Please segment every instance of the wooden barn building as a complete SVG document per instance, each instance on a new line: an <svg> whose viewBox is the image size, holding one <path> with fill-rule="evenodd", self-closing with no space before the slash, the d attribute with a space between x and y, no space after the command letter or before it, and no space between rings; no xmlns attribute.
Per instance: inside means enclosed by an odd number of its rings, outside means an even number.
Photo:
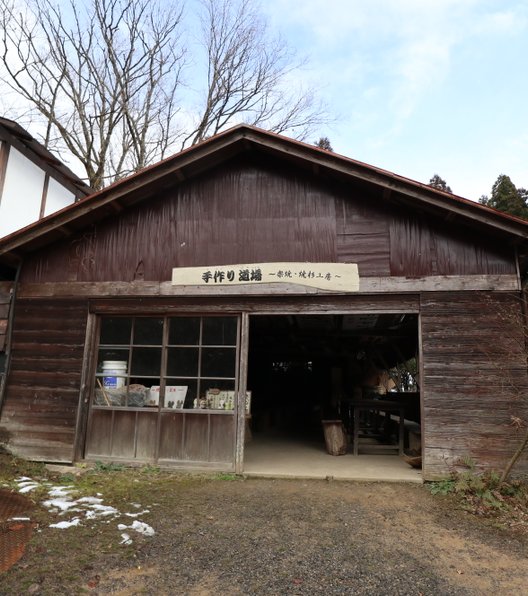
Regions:
<svg viewBox="0 0 528 596"><path fill-rule="evenodd" d="M444 477L461 458L471 457L478 466L500 468L515 450L519 438L511 426L511 417L527 415L527 376L523 332L523 287L528 265L528 223L461 198L359 162L243 124L146 169L0 240L0 372L3 376L0 397L0 433L13 452L32 459L57 462L106 461L244 472L246 455L263 440L281 436L325 446L323 428L338 433L342 420L349 439L347 459L370 453L394 453L395 462L403 449L421 449L423 479ZM528 471L526 460L518 469Z"/></svg>

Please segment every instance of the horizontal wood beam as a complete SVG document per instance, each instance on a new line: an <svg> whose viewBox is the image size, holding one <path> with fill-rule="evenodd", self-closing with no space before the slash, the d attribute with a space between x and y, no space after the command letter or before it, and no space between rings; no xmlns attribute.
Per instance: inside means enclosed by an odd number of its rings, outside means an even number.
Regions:
<svg viewBox="0 0 528 596"><path fill-rule="evenodd" d="M366 277L360 278L360 292L368 293L387 292L421 292L456 291L520 291L519 279L514 273L505 275L463 275L441 276L430 276L414 278L404 277Z"/></svg>
<svg viewBox="0 0 528 596"><path fill-rule="evenodd" d="M69 228L65 226L60 226L56 228L56 230L66 237L68 237L72 235L72 230Z"/></svg>
<svg viewBox="0 0 528 596"><path fill-rule="evenodd" d="M393 277L361 277L359 292L333 292L294 284L280 283L228 286L221 285L187 286L174 286L168 281L161 282L151 281L116 282L65 282L23 283L19 285L18 297L81 297L160 296L182 297L191 296L235 296L239 298L246 296L277 296L286 295L290 296L343 295L403 293L450 291L520 291L519 283L516 275L466 275L464 276L434 276L419 278Z"/></svg>

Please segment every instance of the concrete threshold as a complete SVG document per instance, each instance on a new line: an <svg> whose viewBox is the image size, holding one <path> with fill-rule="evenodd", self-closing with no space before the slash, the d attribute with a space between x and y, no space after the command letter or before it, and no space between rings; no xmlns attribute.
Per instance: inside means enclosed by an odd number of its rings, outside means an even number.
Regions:
<svg viewBox="0 0 528 596"><path fill-rule="evenodd" d="M246 445L244 460L244 476L252 477L343 480L423 483L421 471L410 467L399 455L387 454L362 454L355 456L350 453L340 456L329 455L320 443L273 437L255 439Z"/></svg>

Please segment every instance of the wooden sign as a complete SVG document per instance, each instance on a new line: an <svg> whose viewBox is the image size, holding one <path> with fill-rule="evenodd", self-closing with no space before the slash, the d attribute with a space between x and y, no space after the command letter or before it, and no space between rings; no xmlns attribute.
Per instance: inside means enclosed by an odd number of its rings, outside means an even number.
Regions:
<svg viewBox="0 0 528 596"><path fill-rule="evenodd" d="M207 267L173 268L172 277L172 285L179 286L193 286L226 287L240 285L279 284L294 284L316 288L329 291L344 292L359 292L359 277L357 264L339 263L309 263L283 262L277 263L243 264Z"/></svg>

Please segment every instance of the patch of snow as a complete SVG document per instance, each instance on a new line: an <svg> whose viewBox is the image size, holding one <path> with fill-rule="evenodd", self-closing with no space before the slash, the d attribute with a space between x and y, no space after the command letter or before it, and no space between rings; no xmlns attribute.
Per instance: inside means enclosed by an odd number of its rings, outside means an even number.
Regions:
<svg viewBox="0 0 528 596"><path fill-rule="evenodd" d="M132 524L132 529L133 529L139 533L149 536L151 536L155 535L155 532L153 528L147 524L143 522L138 521L134 521Z"/></svg>
<svg viewBox="0 0 528 596"><path fill-rule="evenodd" d="M151 512L147 509L143 510L143 511L135 513L125 513L124 515L129 517L134 518L141 516L141 515L150 513Z"/></svg>
<svg viewBox="0 0 528 596"><path fill-rule="evenodd" d="M92 504L88 506L90 507L89 508L95 511L97 516L98 515L102 516L115 515L119 515L119 511L113 507L97 504Z"/></svg>
<svg viewBox="0 0 528 596"><path fill-rule="evenodd" d="M29 492L39 487L39 484L35 483L33 484L27 484L24 486L20 487L20 484L19 487L18 492L22 494L28 493Z"/></svg>
<svg viewBox="0 0 528 596"><path fill-rule="evenodd" d="M78 499L77 500L78 503L85 503L96 504L102 503L103 499L102 498L92 497L83 497Z"/></svg>
<svg viewBox="0 0 528 596"><path fill-rule="evenodd" d="M153 528L147 524L136 520L129 527L123 524L119 524L118 527L119 530L131 529L141 534L148 536L152 536L156 533Z"/></svg>
<svg viewBox="0 0 528 596"><path fill-rule="evenodd" d="M127 545L132 544L132 540L131 540L129 535L125 533L121 533L122 541L119 543Z"/></svg>
<svg viewBox="0 0 528 596"><path fill-rule="evenodd" d="M73 487L53 486L48 482L40 483L28 477L22 476L16 480L18 492L28 492L40 486L50 487L48 491L48 498L41 503L46 507L62 515L76 513L84 514L75 517L68 521L62 521L51 525L48 527L63 529L79 525L82 519L87 520L93 520L97 518L103 518L106 523L112 523L115 518L124 515L132 519L150 513L150 509L142 509L142 505L138 503L129 503L132 508L139 510L134 513L127 512L123 514L114 507L103 505L102 493L96 493L97 497L87 496L74 499L71 493L78 493ZM118 530L132 530L146 536L152 536L156 533L153 528L144 522L134 520L131 525L118 524ZM123 531L121 544L132 544L129 534ZM10 518L14 521L30 521L30 518L20 517L22 518Z"/></svg>
<svg viewBox="0 0 528 596"><path fill-rule="evenodd" d="M76 502L72 500L68 497L59 498L51 499L47 500L42 503L45 507L58 509L62 511L66 511L70 509L76 505Z"/></svg>
<svg viewBox="0 0 528 596"><path fill-rule="evenodd" d="M79 525L80 521L80 518L76 517L69 521L65 521L59 522L55 524L50 524L50 528L66 529L70 527Z"/></svg>
<svg viewBox="0 0 528 596"><path fill-rule="evenodd" d="M9 521L30 521L30 518L28 517L12 517L7 520Z"/></svg>
<svg viewBox="0 0 528 596"><path fill-rule="evenodd" d="M74 489L66 487L54 486L56 487L52 487L52 489L48 491L48 495L51 497L66 497L72 492L74 492Z"/></svg>
<svg viewBox="0 0 528 596"><path fill-rule="evenodd" d="M76 507L72 507L74 508L69 509L66 511L62 511L58 514L62 516L63 515L66 513L70 514L71 513L77 512L82 513L84 512L84 510Z"/></svg>

